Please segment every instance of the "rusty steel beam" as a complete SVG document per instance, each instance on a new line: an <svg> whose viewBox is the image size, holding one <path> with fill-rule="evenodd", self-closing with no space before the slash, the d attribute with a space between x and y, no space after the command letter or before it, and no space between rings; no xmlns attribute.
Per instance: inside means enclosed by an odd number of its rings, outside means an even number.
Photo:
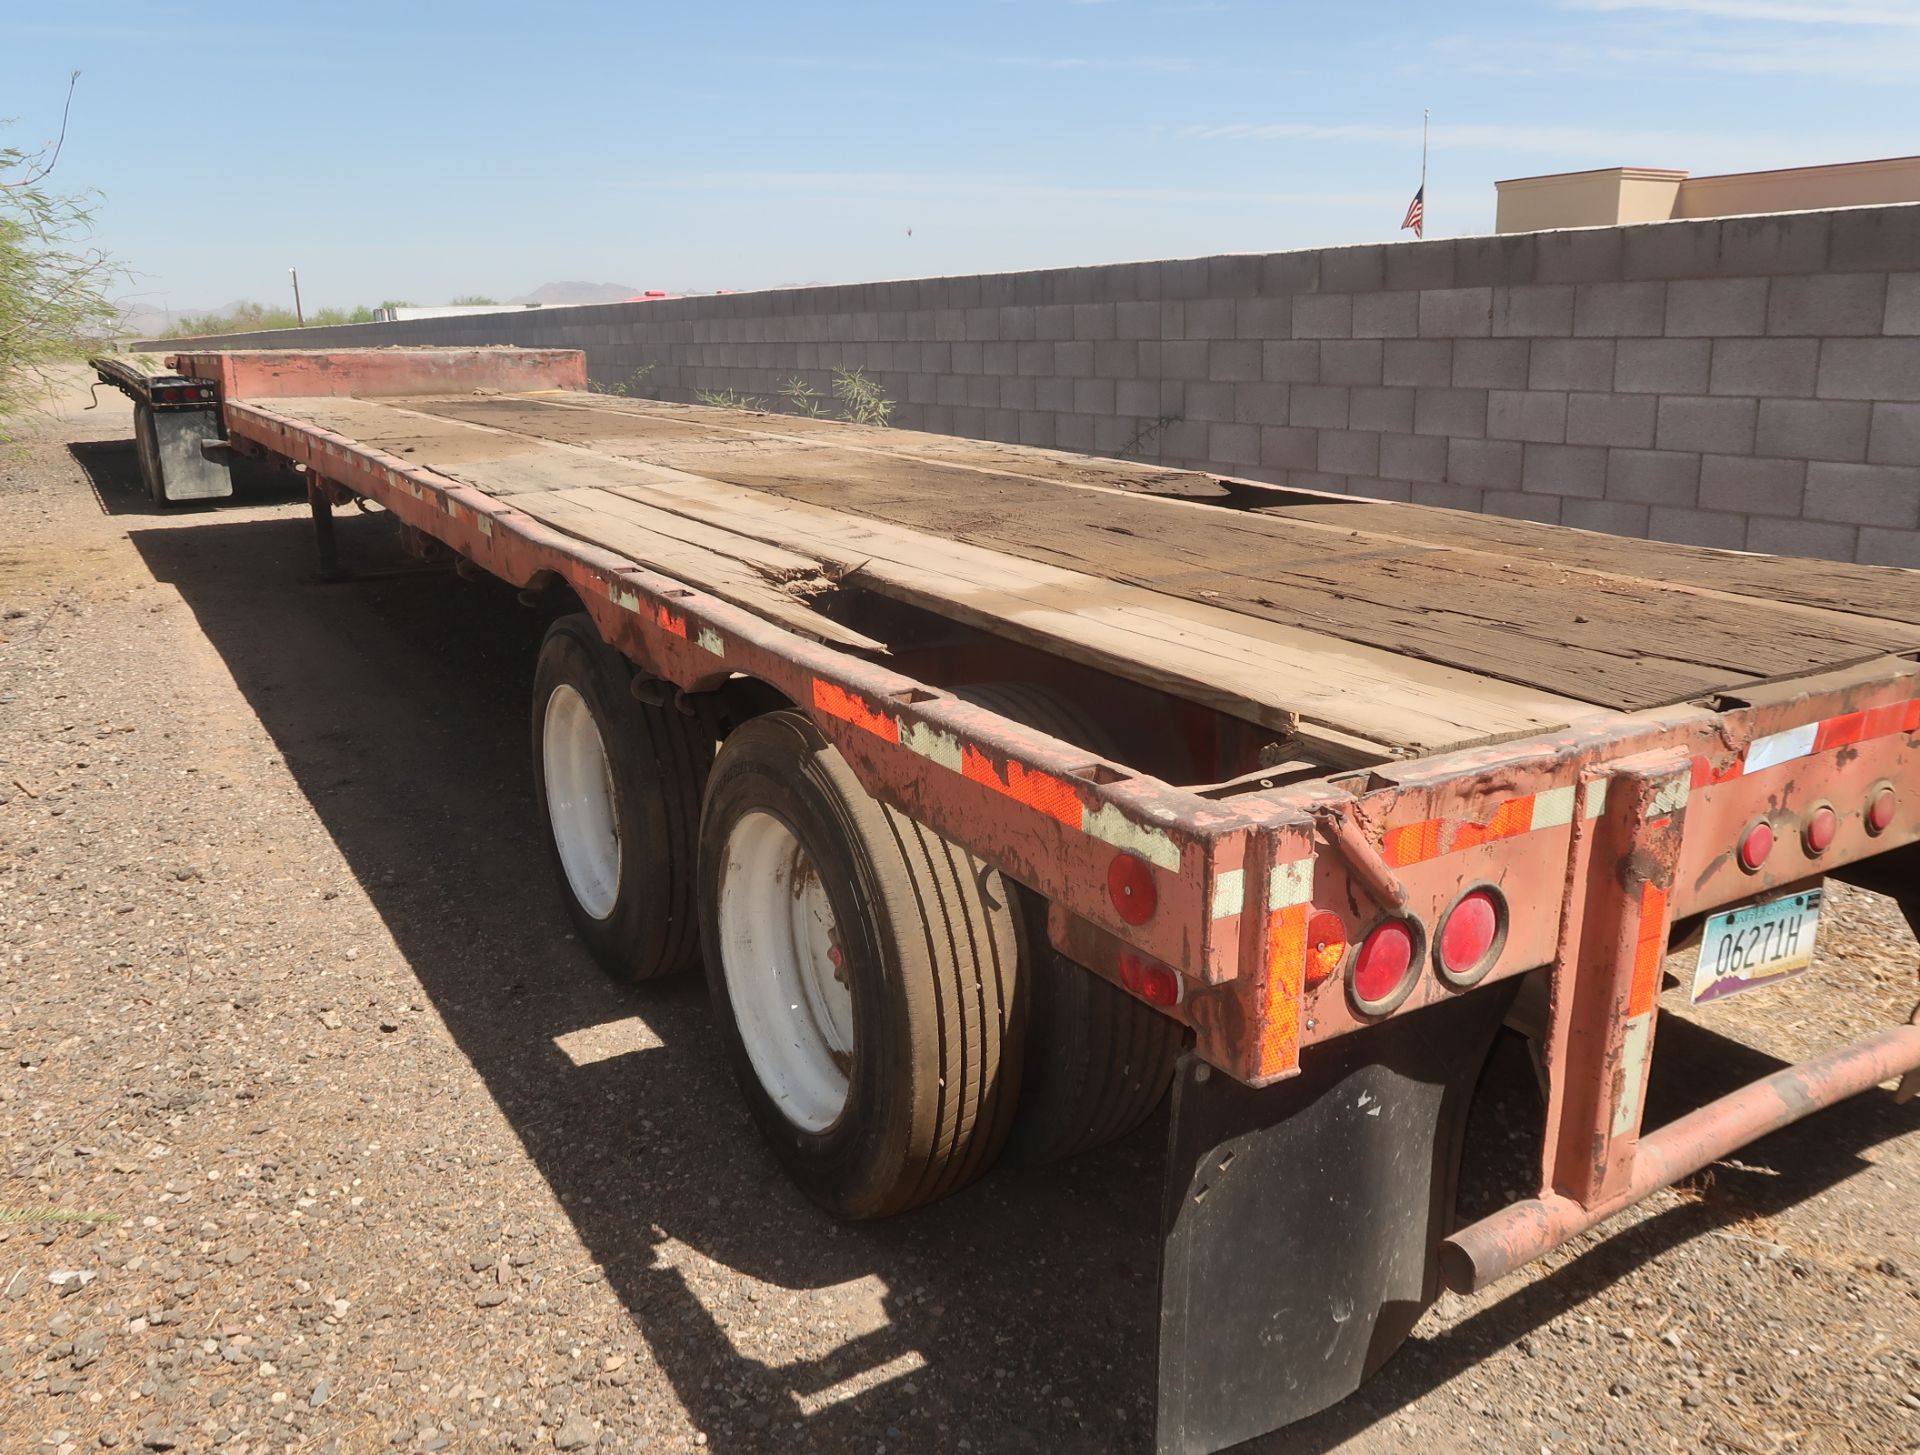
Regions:
<svg viewBox="0 0 1920 1455"><path fill-rule="evenodd" d="M1885 1082L1913 1075L1920 1067L1920 1025L1909 1024L1876 1033L1801 1064L1788 1067L1714 1101L1639 1139L1630 1177L1621 1191L1592 1207L1558 1194L1517 1202L1452 1234L1441 1246L1442 1272L1449 1287L1462 1294L1476 1292L1637 1202L1759 1138Z"/></svg>
<svg viewBox="0 0 1920 1455"><path fill-rule="evenodd" d="M1566 902L1567 930L1550 989L1550 1027L1545 1057L1557 1090L1543 1140L1541 1192L1591 1204L1605 1200L1630 1180L1657 1013L1657 999L1669 928L1669 905L1682 837L1691 758L1676 746L1619 762L1606 784L1586 782L1578 811L1595 830L1570 867Z"/></svg>
<svg viewBox="0 0 1920 1455"><path fill-rule="evenodd" d="M203 351L186 348L166 357L167 366L215 381L222 401L294 397L380 397L446 393L465 394L587 389L585 352L577 350L481 346L465 348L397 347L328 351L298 350Z"/></svg>

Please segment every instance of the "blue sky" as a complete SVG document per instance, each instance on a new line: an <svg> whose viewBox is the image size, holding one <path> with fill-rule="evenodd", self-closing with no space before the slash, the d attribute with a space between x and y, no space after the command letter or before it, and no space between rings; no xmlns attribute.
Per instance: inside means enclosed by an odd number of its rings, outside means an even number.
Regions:
<svg viewBox="0 0 1920 1455"><path fill-rule="evenodd" d="M1538 0L1534 3L1293 3L1289 0L981 0L675 4L388 0L158 6L121 0L5 0L0 6L0 112L14 146L52 136L69 69L83 70L57 183L100 191L99 238L140 275L128 292L179 309L285 297L288 264L299 264L308 306L522 292L554 278L697 290L976 271L1391 239L1418 179L1421 107L1433 110L1428 235L1491 231L1496 178L1621 163L1719 171L1920 152L1920 0Z"/></svg>

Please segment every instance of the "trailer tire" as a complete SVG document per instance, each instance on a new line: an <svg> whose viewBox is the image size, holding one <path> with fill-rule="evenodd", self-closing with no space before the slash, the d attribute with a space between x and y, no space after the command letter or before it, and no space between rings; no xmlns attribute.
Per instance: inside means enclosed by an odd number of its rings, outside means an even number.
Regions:
<svg viewBox="0 0 1920 1455"><path fill-rule="evenodd" d="M636 701L630 692L633 670L624 657L602 641L587 614L575 613L555 620L545 636L536 665L531 723L535 790L562 893L582 941L604 969L620 980L642 981L691 967L699 956L695 866L700 803L713 754L714 732L706 719Z"/></svg>
<svg viewBox="0 0 1920 1455"><path fill-rule="evenodd" d="M1167 1095L1185 1039L1184 1026L1060 953L1048 942L1046 899L1023 886L1015 886L1026 927L1029 958L1021 983L1026 995L1021 1099L1006 1149L1009 1160L1032 1166L1060 1160L1113 1141L1140 1125ZM1022 683L991 683L961 688L957 696L1103 757L1115 757L1111 736L1083 710L1044 687Z"/></svg>
<svg viewBox="0 0 1920 1455"><path fill-rule="evenodd" d="M143 485L151 500L157 505L167 505L163 467L160 454L157 428L153 408L145 402L136 402L134 408L134 421L136 452Z"/></svg>
<svg viewBox="0 0 1920 1455"><path fill-rule="evenodd" d="M993 1163L1005 1139L1016 1102L1020 1059L1014 1015L1020 966L1020 924L1003 877L926 827L872 798L806 715L783 709L756 718L733 731L717 757L703 810L700 850L700 912L705 965L719 1026L751 1113L785 1169L813 1200L844 1218L876 1218L936 1200L974 1180Z"/></svg>

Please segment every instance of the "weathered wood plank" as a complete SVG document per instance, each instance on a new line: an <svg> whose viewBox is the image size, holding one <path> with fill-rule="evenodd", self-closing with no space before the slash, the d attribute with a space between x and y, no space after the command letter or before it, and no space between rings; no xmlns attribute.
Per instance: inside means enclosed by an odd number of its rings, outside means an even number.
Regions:
<svg viewBox="0 0 1920 1455"><path fill-rule="evenodd" d="M730 484L584 447L533 442L469 422L420 418L403 425L379 415L406 415L412 406L329 400L275 406L358 439L451 430L502 441L502 459L488 460L477 440L434 447L421 461L490 493L510 491L515 506L539 515L554 500L574 530L589 540L605 528L583 511L612 511L620 498L721 531L692 543L749 558L759 542L816 563L847 586L866 589L1279 729L1305 724L1377 742L1389 751L1417 751L1548 729L1593 713L1584 704L1165 595ZM676 574L709 590L720 563L680 563ZM657 532L690 530L635 511L632 524ZM645 535L622 538L630 555L645 548ZM595 487L606 487L605 500L588 505ZM640 558L669 571L657 552Z"/></svg>
<svg viewBox="0 0 1920 1455"><path fill-rule="evenodd" d="M1920 645L1920 634L1898 624L1802 614L1769 601L1694 594L1681 604L1667 584L1304 522L1262 512L1225 511L905 457L870 442L849 448L830 433L807 439L775 432L790 421L740 414L741 427L699 429L677 416L666 431L644 436L617 416L526 399L446 400L426 407L439 414L565 440L577 435L592 448L842 510L1275 621L1622 709L1646 707Z"/></svg>
<svg viewBox="0 0 1920 1455"><path fill-rule="evenodd" d="M422 438L418 462L496 496L509 498L514 507L556 529L699 588L815 640L871 656L885 655L886 645L809 607L807 586L820 583L820 561L663 512L649 512L623 503L616 514L602 509L606 469L623 467L531 441L524 443L451 422L428 421L428 430L416 433L384 405L348 399L275 402L276 409L385 450L400 439ZM487 458L491 442L499 458Z"/></svg>
<svg viewBox="0 0 1920 1455"><path fill-rule="evenodd" d="M1542 563L1633 577L1727 595L1920 624L1920 572L1755 554L1628 538L1437 508L1358 500L1264 507L1261 514L1364 532L1393 535Z"/></svg>
<svg viewBox="0 0 1920 1455"><path fill-rule="evenodd" d="M635 551L651 533L720 558L773 548L836 575L857 566L850 583L1052 650L1276 726L1291 716L1408 749L1534 730L1583 715L1582 703L1630 711L1920 646L1915 623L1652 579L1606 550L1644 546L1599 537L1562 549L1563 531L1522 530L1521 549L1503 548L1508 523L1434 510L1318 503L1237 510L1113 489L1097 465L1077 472L1064 457L807 419L566 395L307 402L315 422L437 467L528 508L548 493L584 539L618 513L590 494L603 485L656 514L625 525ZM1391 529L1412 520L1438 527L1419 539ZM712 532L694 541L660 512ZM1436 716L1423 726L1405 719L1405 704Z"/></svg>

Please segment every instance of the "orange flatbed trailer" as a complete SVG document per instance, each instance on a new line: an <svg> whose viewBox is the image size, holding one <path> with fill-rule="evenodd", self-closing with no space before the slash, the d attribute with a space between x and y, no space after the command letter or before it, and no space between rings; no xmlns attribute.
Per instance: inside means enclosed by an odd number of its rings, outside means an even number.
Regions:
<svg viewBox="0 0 1920 1455"><path fill-rule="evenodd" d="M1326 1407L1388 1357L1443 1284L1470 1292L1764 1133L1892 1079L1915 1092L1920 1028L1913 1019L1766 1078L1659 1128L1641 1121L1662 996L1712 999L1804 968L1828 873L1880 887L1920 916L1920 574L1664 545L1106 460L788 416L614 398L587 391L583 356L556 349L181 352L168 362L218 390L224 449L278 459L304 472L326 570L335 571L330 512L354 498L379 502L415 543L577 611L646 711L648 742L690 732L693 788L648 786L678 811L614 848L701 866L677 913L699 915L709 974L750 1103L792 1171L819 1200L859 1216L922 1202L982 1171L1026 1109L1051 1096L1044 1040L1097 1032L1022 1020L1022 996L987 982L1093 984L1165 1031L1173 1107L1163 1253L1158 1449L1210 1452ZM852 920L894 924L865 870L811 871L802 853L785 891L814 917L772 951L722 903L786 811L739 786L769 770L774 720L833 756L842 809L860 793L974 866L968 925L1004 926L1002 898L1031 908L1018 949L949 946L965 1005L946 1026L970 1047L941 1074L939 1150L883 1197L835 1185L820 1158L859 1106L883 1018L847 961L909 965L885 945L856 951ZM1536 1193L1462 1228L1452 1210L1464 1110L1494 1033L1517 1018L1536 1040L1546 1086L1542 1164ZM539 787L575 920L596 927L591 837L565 815L624 812L617 713L560 675L535 708ZM842 989L797 980L793 1015L830 1055L797 1061L756 1041L755 968L819 961ZM571 759L551 745L579 727L569 691L589 705L601 758ZM1697 931L1704 948L1691 984L1667 984L1669 947ZM645 921L647 943L687 959L690 930ZM578 760L606 768L606 799L567 787ZM816 1126L807 1108L821 1078L841 1099Z"/></svg>

